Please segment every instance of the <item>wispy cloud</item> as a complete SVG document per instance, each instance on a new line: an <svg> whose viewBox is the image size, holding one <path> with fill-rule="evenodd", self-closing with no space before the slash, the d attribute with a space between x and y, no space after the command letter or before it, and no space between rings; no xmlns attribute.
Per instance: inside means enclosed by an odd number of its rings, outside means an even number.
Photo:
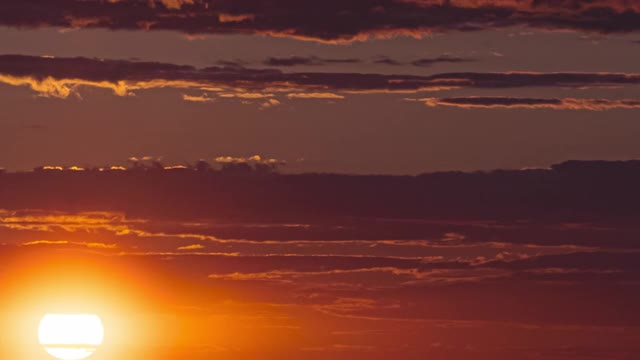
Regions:
<svg viewBox="0 0 640 360"><path fill-rule="evenodd" d="M205 94L199 95L191 95L183 94L183 100L185 101L192 102L207 103L214 102L216 98L213 98L209 97L205 92Z"/></svg>
<svg viewBox="0 0 640 360"><path fill-rule="evenodd" d="M342 99L346 98L344 96L332 93L290 93L292 94L287 94L287 97L291 99Z"/></svg>

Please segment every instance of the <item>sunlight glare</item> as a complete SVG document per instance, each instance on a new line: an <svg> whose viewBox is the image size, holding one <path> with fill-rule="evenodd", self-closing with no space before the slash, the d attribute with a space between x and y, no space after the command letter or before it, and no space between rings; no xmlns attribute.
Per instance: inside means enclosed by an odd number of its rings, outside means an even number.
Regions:
<svg viewBox="0 0 640 360"><path fill-rule="evenodd" d="M102 343L104 338L104 328L101 320L97 315L85 314L48 314L43 317L40 323L38 331L39 342L49 354L56 358L63 360L80 360L91 356Z"/></svg>

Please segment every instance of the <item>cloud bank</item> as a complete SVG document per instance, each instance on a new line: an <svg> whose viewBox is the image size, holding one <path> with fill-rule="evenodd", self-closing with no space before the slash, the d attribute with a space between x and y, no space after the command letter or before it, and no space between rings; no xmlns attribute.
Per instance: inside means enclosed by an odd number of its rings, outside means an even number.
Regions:
<svg viewBox="0 0 640 360"><path fill-rule="evenodd" d="M105 28L115 30L168 30L191 34L258 34L330 42L346 42L374 37L387 37L401 35L420 37L431 32L462 31L475 31L513 26L527 26L543 29L557 29L606 33L622 33L640 30L640 6L635 2L623 0L561 1L537 0L379 0L375 1L307 0L250 0L239 3L232 0L112 0L108 1L53 0L49 1L5 1L0 18L0 25L22 27Z"/></svg>
<svg viewBox="0 0 640 360"><path fill-rule="evenodd" d="M248 99L271 98L277 94L294 98L337 98L350 94L385 93L412 93L456 89L509 89L537 87L582 89L594 87L631 86L640 84L640 74L595 72L589 73L494 72L490 73L467 72L434 74L429 76L409 75L395 75L348 72L337 73L325 72L285 72L275 69L253 69L241 67L218 67L196 68L192 66L153 62L142 62L123 60L109 60L82 58L58 58L17 55L0 55L0 83L16 86L27 86L42 96L65 98L77 93L79 86L109 89L119 96L127 96L141 90L165 88L199 90L199 95L183 94L184 101L209 102L214 98L233 98ZM471 98L466 100L456 99L439 103L473 105L508 105L524 107L526 101L508 100L501 98ZM591 100L571 105L581 101L568 99L562 106L580 106L584 108L635 107L633 100L622 100L616 103L609 103L605 100ZM529 99L530 105L560 106L550 101Z"/></svg>

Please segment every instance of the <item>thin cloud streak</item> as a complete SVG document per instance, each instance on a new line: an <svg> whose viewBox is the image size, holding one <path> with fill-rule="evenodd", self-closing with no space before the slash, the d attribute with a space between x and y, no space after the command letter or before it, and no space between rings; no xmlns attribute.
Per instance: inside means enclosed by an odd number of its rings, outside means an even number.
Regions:
<svg viewBox="0 0 640 360"><path fill-rule="evenodd" d="M288 94L287 97L291 99L342 99L346 98L344 96L332 93L291 93L293 94Z"/></svg>
<svg viewBox="0 0 640 360"><path fill-rule="evenodd" d="M428 107L437 107L441 106L462 108L465 109L542 109L565 110L579 110L602 111L616 109L640 109L640 100L625 99L621 100L599 99L578 99L574 98L552 99L524 98L500 97L458 97L456 98L435 98L409 99L407 100L424 102Z"/></svg>
<svg viewBox="0 0 640 360"><path fill-rule="evenodd" d="M418 67L429 67L441 63L448 63L453 64L460 63L464 63L477 61L476 59L459 57L446 55L444 55L434 58L423 58L412 61L411 64Z"/></svg>
<svg viewBox="0 0 640 360"><path fill-rule="evenodd" d="M360 63L361 59L351 58L338 59L334 58L322 58L315 56L306 57L296 56L290 56L292 57L280 58L271 57L263 61L263 64L269 66L285 67L298 66L316 66L332 64L349 64Z"/></svg>

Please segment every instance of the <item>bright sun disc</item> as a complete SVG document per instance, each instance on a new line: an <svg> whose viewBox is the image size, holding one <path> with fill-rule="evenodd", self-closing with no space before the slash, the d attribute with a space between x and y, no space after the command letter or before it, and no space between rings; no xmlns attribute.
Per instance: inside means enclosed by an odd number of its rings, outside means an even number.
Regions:
<svg viewBox="0 0 640 360"><path fill-rule="evenodd" d="M97 315L85 314L48 314L43 317L40 323L38 331L39 342L49 354L56 358L63 360L80 360L91 356L102 343L104 338L104 328L101 320Z"/></svg>

